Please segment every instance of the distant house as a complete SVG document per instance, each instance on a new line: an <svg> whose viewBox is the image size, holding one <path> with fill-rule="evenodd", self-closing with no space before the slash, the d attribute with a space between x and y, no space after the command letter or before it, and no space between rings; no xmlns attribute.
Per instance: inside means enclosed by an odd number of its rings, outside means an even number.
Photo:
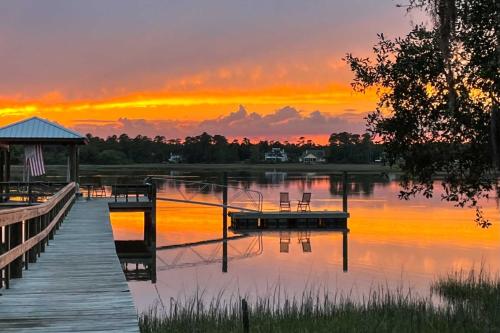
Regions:
<svg viewBox="0 0 500 333"><path fill-rule="evenodd" d="M325 154L325 150L306 150L299 159L300 162L305 164L324 163L326 162Z"/></svg>
<svg viewBox="0 0 500 333"><path fill-rule="evenodd" d="M170 156L168 160L169 163L181 163L182 161L182 156L178 154L176 154L170 153Z"/></svg>
<svg viewBox="0 0 500 333"><path fill-rule="evenodd" d="M270 162L286 162L288 161L288 157L284 149L278 148L271 148L273 149L269 152L265 153L265 161Z"/></svg>

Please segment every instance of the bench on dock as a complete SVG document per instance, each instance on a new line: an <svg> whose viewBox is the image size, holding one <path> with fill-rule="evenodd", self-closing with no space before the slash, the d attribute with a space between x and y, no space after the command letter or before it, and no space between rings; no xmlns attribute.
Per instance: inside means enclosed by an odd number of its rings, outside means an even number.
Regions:
<svg viewBox="0 0 500 333"><path fill-rule="evenodd" d="M152 184L121 184L117 185L112 185L112 195L117 203L119 197L124 197L126 202L129 202L129 196L135 197L137 202L139 202L140 197L147 197L150 202L152 198Z"/></svg>
<svg viewBox="0 0 500 333"><path fill-rule="evenodd" d="M114 197L114 201L107 203L111 212L151 212L153 208L156 197L156 189L154 184L121 184L112 186L112 196ZM130 197L135 198L135 200L130 200Z"/></svg>

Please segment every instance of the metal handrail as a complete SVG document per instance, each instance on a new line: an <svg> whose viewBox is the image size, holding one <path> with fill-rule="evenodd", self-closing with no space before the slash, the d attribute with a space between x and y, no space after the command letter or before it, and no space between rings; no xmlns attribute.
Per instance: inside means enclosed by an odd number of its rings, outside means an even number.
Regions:
<svg viewBox="0 0 500 333"><path fill-rule="evenodd" d="M263 195L260 191L253 190L246 188L234 186L211 183L200 181L189 181L175 178L167 177L152 177L149 179L156 180L167 181L181 184L186 188L191 185L199 187L199 192L195 194L200 194L202 190L211 188L215 187L230 190L230 189L241 192L246 193L250 199L254 200L254 198L247 193L251 193L255 195L257 200L256 205L257 209L249 209L244 207L240 207L232 205L226 205L222 204L210 203L202 201L192 200L187 198L181 199L167 198L163 198L159 197L156 199L166 201L181 202L204 205L211 206L224 207L246 211L262 212L263 208Z"/></svg>

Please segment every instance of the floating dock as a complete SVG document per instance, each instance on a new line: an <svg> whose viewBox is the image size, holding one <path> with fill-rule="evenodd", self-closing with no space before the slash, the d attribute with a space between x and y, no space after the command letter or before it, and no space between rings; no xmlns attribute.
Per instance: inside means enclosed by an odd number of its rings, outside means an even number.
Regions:
<svg viewBox="0 0 500 333"><path fill-rule="evenodd" d="M268 229L268 230L289 228L324 229L347 229L347 220L349 217L349 213L341 211L306 211L294 212L264 211L262 212L231 212L228 214L231 219L231 227L234 231L245 230Z"/></svg>

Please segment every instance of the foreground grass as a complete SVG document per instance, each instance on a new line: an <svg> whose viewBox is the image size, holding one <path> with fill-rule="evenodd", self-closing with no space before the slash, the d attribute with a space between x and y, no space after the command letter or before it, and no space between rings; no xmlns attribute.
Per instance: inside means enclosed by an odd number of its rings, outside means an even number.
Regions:
<svg viewBox="0 0 500 333"><path fill-rule="evenodd" d="M454 274L436 281L431 288L433 293L441 299L442 304L433 303L430 298L414 297L410 292L379 290L372 292L362 302L355 302L347 298L328 296L328 293L306 293L299 299L286 300L277 305L273 298L259 299L251 305L249 310L250 332L496 332L500 331L500 280L490 278L481 271L477 273L473 271L467 274ZM220 298L215 299L205 305L197 296L180 304L173 300L168 311L151 310L140 317L141 332L243 332L241 302L238 298L225 302Z"/></svg>

